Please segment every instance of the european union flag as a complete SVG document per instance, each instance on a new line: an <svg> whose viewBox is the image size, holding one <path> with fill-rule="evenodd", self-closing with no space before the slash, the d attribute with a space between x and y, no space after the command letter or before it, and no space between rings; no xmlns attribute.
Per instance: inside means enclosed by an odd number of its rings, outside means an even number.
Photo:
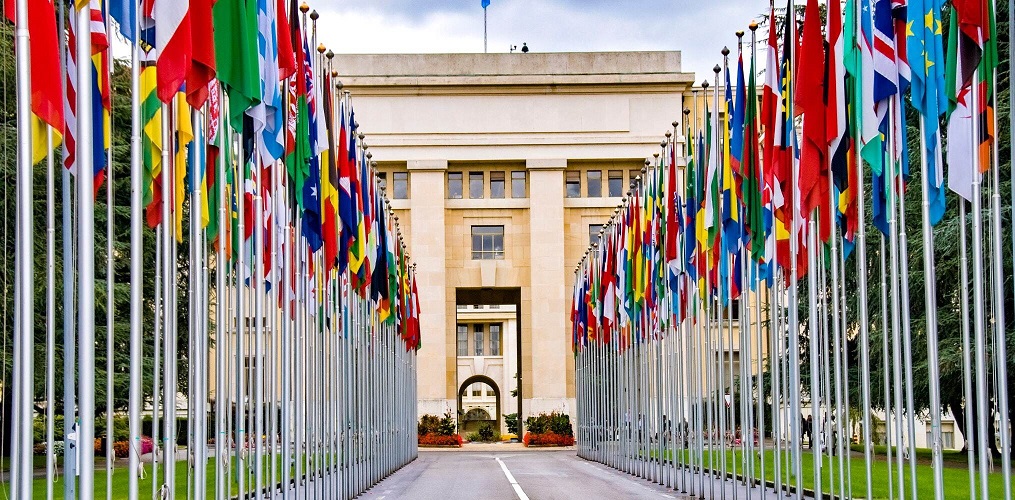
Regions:
<svg viewBox="0 0 1015 500"><path fill-rule="evenodd" d="M927 183L931 223L935 224L941 220L945 210L945 193L943 167L937 159L939 124L940 117L948 107L948 98L946 94L943 36L941 17L943 0L911 0L908 5L907 34L908 57L912 68L912 104L924 118L924 129L926 148L922 153L928 161L926 176Z"/></svg>

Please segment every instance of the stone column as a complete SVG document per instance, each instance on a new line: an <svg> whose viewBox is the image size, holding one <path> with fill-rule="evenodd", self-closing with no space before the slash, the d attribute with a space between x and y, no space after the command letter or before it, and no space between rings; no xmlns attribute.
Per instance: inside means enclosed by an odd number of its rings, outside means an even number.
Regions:
<svg viewBox="0 0 1015 500"><path fill-rule="evenodd" d="M446 269L445 196L447 160L414 160L406 164L410 174L411 260L416 264L417 282L421 310L420 323L422 349L418 353L418 414L442 414L447 410L449 401L447 393L447 338L449 330L446 311Z"/></svg>
<svg viewBox="0 0 1015 500"><path fill-rule="evenodd" d="M564 202L564 170L567 165L567 159L527 160L529 194L531 286L528 313L531 323L528 338L523 338L523 410L526 415L561 408L566 398L568 339L566 333L566 321L568 312L567 295L565 289Z"/></svg>

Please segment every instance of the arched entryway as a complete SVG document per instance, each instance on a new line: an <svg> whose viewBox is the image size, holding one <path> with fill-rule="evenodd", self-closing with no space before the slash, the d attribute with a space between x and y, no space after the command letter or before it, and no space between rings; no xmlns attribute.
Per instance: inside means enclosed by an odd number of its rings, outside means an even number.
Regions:
<svg viewBox="0 0 1015 500"><path fill-rule="evenodd" d="M459 432L464 435L471 432L477 432L483 424L492 424L494 429L500 432L502 414L501 409L501 395L498 385L489 377L482 375L475 375L466 379L459 387L457 399L457 404L459 424ZM467 396L467 391L475 390L480 386L484 386L492 392L494 400L493 413L489 412L481 400L470 398L475 404L466 405L464 400ZM486 390L481 389L479 398L481 398L487 394Z"/></svg>

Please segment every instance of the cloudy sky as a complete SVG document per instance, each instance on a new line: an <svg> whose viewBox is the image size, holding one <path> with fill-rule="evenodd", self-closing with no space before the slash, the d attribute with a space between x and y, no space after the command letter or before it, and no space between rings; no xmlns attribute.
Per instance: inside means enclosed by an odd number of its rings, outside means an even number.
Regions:
<svg viewBox="0 0 1015 500"><path fill-rule="evenodd" d="M736 41L735 30L746 30L749 22L768 10L769 0L492 0L489 9L489 52L507 52L512 44L521 47L524 41L535 52L591 51L676 50L682 51L683 71L695 71L697 82L711 75L711 68L721 60L720 50L726 44L733 50ZM311 5L320 12L319 39L336 53L398 53L483 52L483 11L478 0L326 0Z"/></svg>

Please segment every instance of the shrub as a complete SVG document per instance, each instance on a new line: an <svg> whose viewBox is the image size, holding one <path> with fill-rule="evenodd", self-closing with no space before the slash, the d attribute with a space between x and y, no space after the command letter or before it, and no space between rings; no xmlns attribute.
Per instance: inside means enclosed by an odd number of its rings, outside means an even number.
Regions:
<svg viewBox="0 0 1015 500"><path fill-rule="evenodd" d="M152 438L149 436L142 436L140 440L140 454L144 455L145 454L152 453L154 448L154 444Z"/></svg>
<svg viewBox="0 0 1015 500"><path fill-rule="evenodd" d="M435 434L419 435L418 438L418 444L421 446L450 446L461 447L463 441L461 436L456 434L451 436L447 436Z"/></svg>
<svg viewBox="0 0 1015 500"><path fill-rule="evenodd" d="M525 421L527 433L537 434L535 435L550 433L566 436L573 436L573 432L569 417L567 414L556 412L544 413L528 417Z"/></svg>
<svg viewBox="0 0 1015 500"><path fill-rule="evenodd" d="M523 439L524 446L574 446L574 437L569 435L563 435L552 432L549 432L541 434L535 434L531 432L526 432L526 433Z"/></svg>
<svg viewBox="0 0 1015 500"><path fill-rule="evenodd" d="M430 434L437 434L440 426L441 419L434 415L426 414L421 417L418 424L417 433L418 435L423 436Z"/></svg>
<svg viewBox="0 0 1015 500"><path fill-rule="evenodd" d="M489 442L494 440L494 431L493 427L489 424L484 424L479 428L478 435L480 441Z"/></svg>
<svg viewBox="0 0 1015 500"><path fill-rule="evenodd" d="M451 436L457 434L456 424L450 412L445 413L444 417L440 420L440 424L437 433L442 436Z"/></svg>
<svg viewBox="0 0 1015 500"><path fill-rule="evenodd" d="M480 434L477 432L473 432L467 434L464 439L469 442L479 442L481 439Z"/></svg>
<svg viewBox="0 0 1015 500"><path fill-rule="evenodd" d="M504 417L505 422L508 433L515 434L517 435L519 431L518 427L519 423L518 414L516 413L509 414L505 414Z"/></svg>
<svg viewBox="0 0 1015 500"><path fill-rule="evenodd" d="M118 458L124 458L128 456L130 447L128 441L117 441L113 443L113 448L114 456Z"/></svg>

